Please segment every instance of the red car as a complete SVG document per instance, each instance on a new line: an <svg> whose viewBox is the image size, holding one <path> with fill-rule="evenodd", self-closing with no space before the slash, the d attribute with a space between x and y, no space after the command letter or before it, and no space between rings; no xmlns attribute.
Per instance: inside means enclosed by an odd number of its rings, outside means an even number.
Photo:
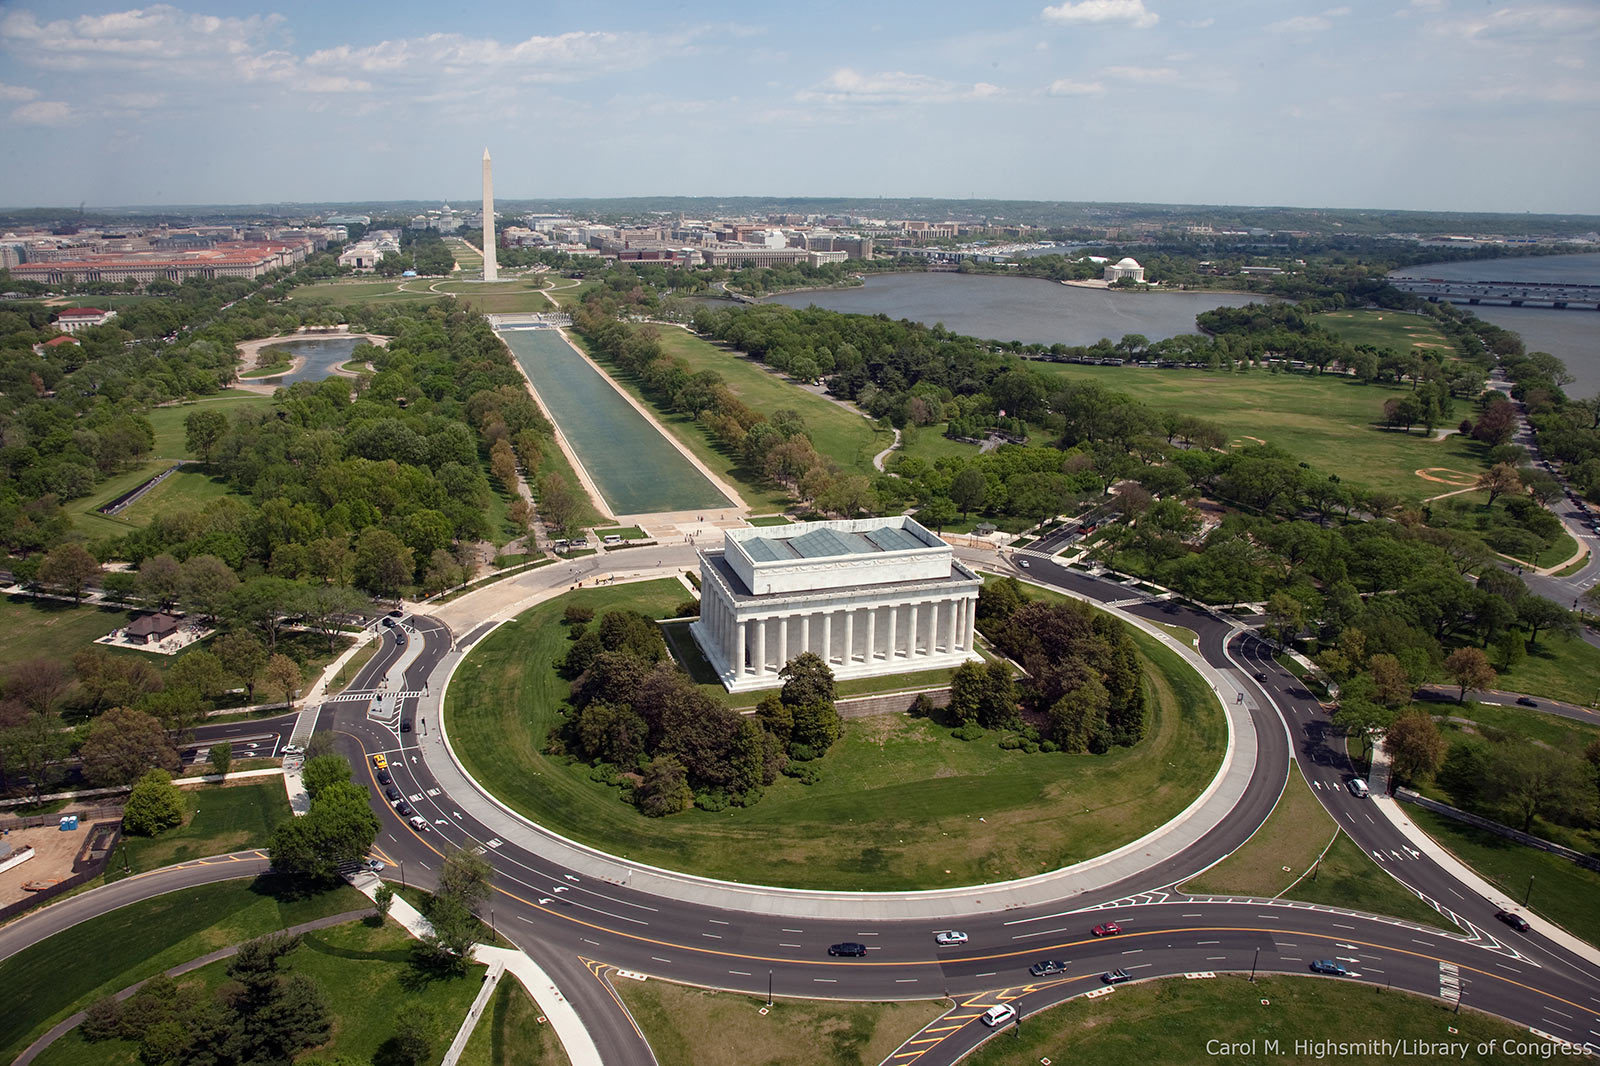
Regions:
<svg viewBox="0 0 1600 1066"><path fill-rule="evenodd" d="M1092 932L1095 937L1112 936L1120 934L1122 930L1119 924L1115 922L1110 922L1095 926Z"/></svg>

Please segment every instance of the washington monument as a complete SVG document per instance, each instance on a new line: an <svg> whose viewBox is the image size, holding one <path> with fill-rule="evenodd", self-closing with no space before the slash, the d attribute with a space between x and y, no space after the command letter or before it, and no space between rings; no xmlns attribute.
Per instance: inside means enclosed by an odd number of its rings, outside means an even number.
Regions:
<svg viewBox="0 0 1600 1066"><path fill-rule="evenodd" d="M495 229L492 166L489 150L485 148L482 163L483 227L483 281L497 281L498 271L496 259L496 234Z"/></svg>

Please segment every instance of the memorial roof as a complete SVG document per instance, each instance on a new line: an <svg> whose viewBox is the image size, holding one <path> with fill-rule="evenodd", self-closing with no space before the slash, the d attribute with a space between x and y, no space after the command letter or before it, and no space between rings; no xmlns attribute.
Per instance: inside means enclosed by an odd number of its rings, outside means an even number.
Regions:
<svg viewBox="0 0 1600 1066"><path fill-rule="evenodd" d="M859 533L849 532L828 528L813 529L796 536L764 535L742 539L739 544L752 560L759 562L823 558L922 549L930 546L900 527L884 526Z"/></svg>

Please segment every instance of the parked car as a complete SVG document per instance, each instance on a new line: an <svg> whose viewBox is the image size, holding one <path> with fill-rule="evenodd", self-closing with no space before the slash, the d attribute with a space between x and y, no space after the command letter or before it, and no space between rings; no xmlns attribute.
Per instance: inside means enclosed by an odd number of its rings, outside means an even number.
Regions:
<svg viewBox="0 0 1600 1066"><path fill-rule="evenodd" d="M1093 928L1092 934L1097 937L1111 936L1121 934L1122 930L1119 924L1115 922L1107 922Z"/></svg>
<svg viewBox="0 0 1600 1066"><path fill-rule="evenodd" d="M404 799L395 800L393 804L398 814L403 817L411 817L415 812Z"/></svg>
<svg viewBox="0 0 1600 1066"><path fill-rule="evenodd" d="M1342 964L1334 960L1326 959L1314 960L1310 965L1311 971L1316 973L1335 976L1346 976L1348 971Z"/></svg>
<svg viewBox="0 0 1600 1066"><path fill-rule="evenodd" d="M385 789L385 794L390 801L397 801L402 799L403 797L399 790L391 785Z"/></svg>
<svg viewBox="0 0 1600 1066"><path fill-rule="evenodd" d="M367 869L373 872L381 872L386 868L386 864L381 860L374 858L370 858L365 861L365 865Z"/></svg>
<svg viewBox="0 0 1600 1066"><path fill-rule="evenodd" d="M984 1025L992 1028L996 1028L1015 1018L1017 1013L1015 1008L1009 1004L1001 1004L990 1008L981 1017Z"/></svg>
<svg viewBox="0 0 1600 1066"><path fill-rule="evenodd" d="M1060 960L1050 960L1046 959L1035 963L1029 969L1030 974L1036 977L1051 976L1065 972L1067 968L1067 962Z"/></svg>
<svg viewBox="0 0 1600 1066"><path fill-rule="evenodd" d="M408 820L410 825L416 830L420 832L429 831L431 828L427 821L422 817L413 815Z"/></svg>
<svg viewBox="0 0 1600 1066"><path fill-rule="evenodd" d="M1517 913L1501 910L1496 913L1495 917L1518 932L1529 932L1530 926L1526 919Z"/></svg>
<svg viewBox="0 0 1600 1066"><path fill-rule="evenodd" d="M1106 972L1101 975L1101 980L1104 984L1111 985L1125 982L1131 979L1127 971L1119 968Z"/></svg>
<svg viewBox="0 0 1600 1066"><path fill-rule="evenodd" d="M388 764L386 758L382 753L371 755L371 762L374 768L381 770L386 769Z"/></svg>
<svg viewBox="0 0 1600 1066"><path fill-rule="evenodd" d="M845 942L832 945L828 948L828 956L863 957L868 953L866 945L854 942Z"/></svg>
<svg viewBox="0 0 1600 1066"><path fill-rule="evenodd" d="M378 770L376 777L380 784L384 785L388 785L392 783L392 778L387 770Z"/></svg>
<svg viewBox="0 0 1600 1066"><path fill-rule="evenodd" d="M937 946L954 946L966 944L969 938L967 934L961 931L950 930L938 932L934 935Z"/></svg>

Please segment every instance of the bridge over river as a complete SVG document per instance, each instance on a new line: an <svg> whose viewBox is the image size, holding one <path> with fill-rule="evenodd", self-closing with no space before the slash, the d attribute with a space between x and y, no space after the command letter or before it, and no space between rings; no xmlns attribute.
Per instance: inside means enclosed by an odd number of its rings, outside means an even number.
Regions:
<svg viewBox="0 0 1600 1066"><path fill-rule="evenodd" d="M1592 310L1600 310L1600 285L1589 284L1401 278L1389 279L1396 288L1421 296L1433 302L1445 301L1462 304Z"/></svg>

